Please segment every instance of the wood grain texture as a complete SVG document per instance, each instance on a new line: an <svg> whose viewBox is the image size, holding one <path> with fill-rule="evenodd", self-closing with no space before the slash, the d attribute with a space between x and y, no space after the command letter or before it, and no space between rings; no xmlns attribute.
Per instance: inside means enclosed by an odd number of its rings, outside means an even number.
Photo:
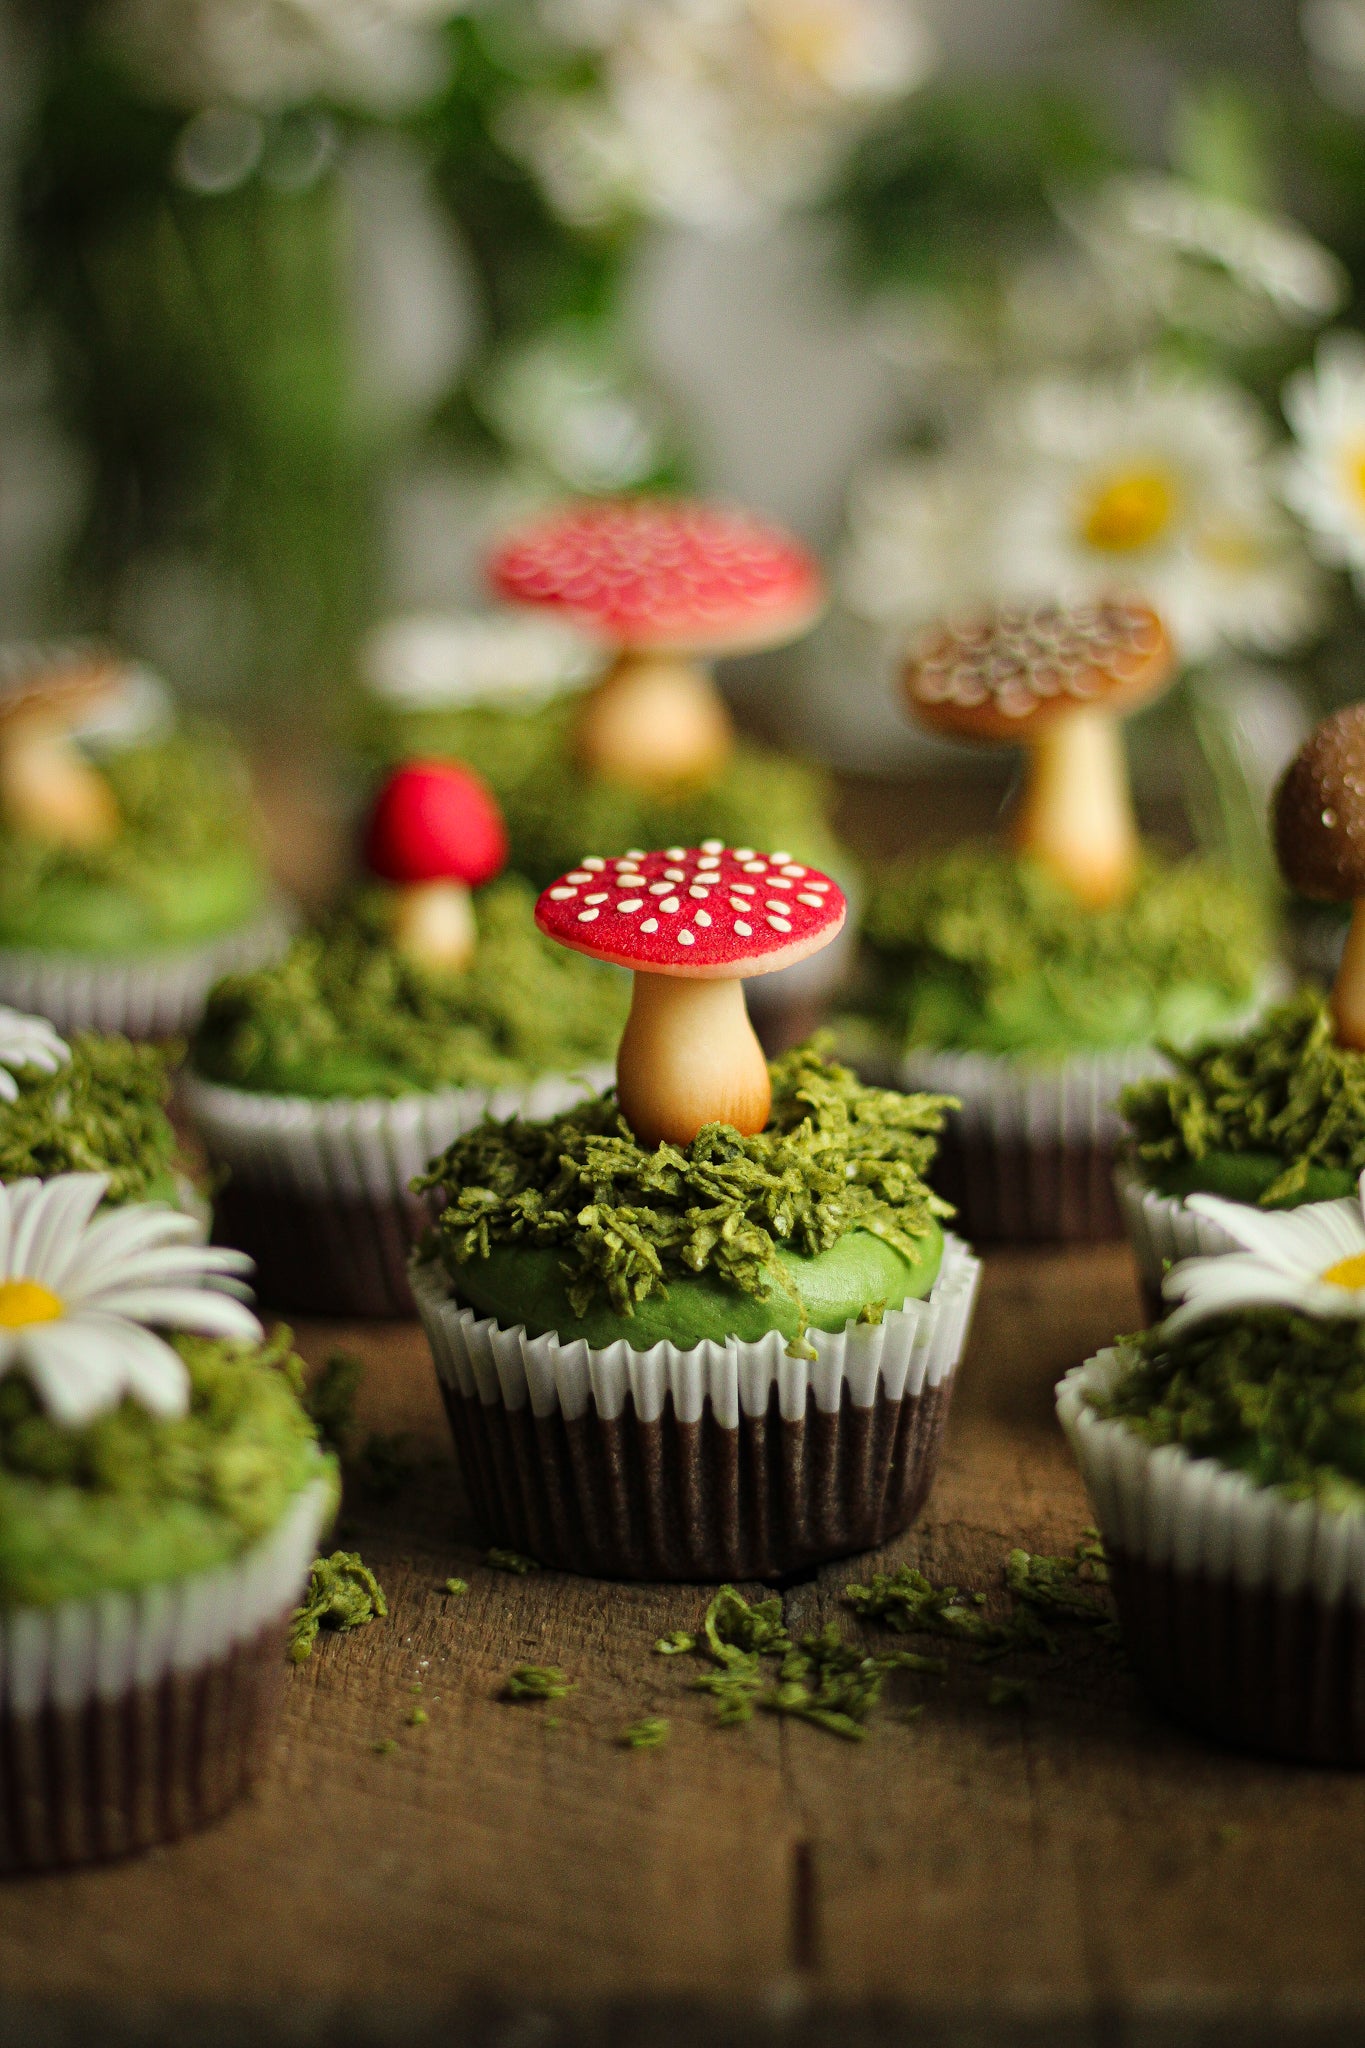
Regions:
<svg viewBox="0 0 1365 2048"><path fill-rule="evenodd" d="M314 1366L340 1341L366 1359L360 1430L404 1431L422 1469L393 1501L348 1501L343 1532L376 1568L392 1599L390 1620L322 1644L289 1679L285 1717L262 1795L207 1835L120 1867L0 1886L0 2048L40 2041L466 2042L523 2048L607 2042L1029 2043L1329 2044L1365 2037L1365 1779L1267 1764L1217 1750L1148 1713L1117 1658L1099 1650L1036 1663L1037 1695L1026 1710L989 1708L982 1675L966 1668L947 1683L904 1679L867 1743L848 1746L805 1726L760 1715L747 1730L718 1730L684 1663L651 1655L656 1636L700 1617L704 1592L488 1571L464 1521L429 1360L416 1328L312 1326L299 1339ZM1068 1548L1089 1516L1051 1411L1060 1371L1140 1318L1128 1252L1106 1248L993 1254L935 1494L920 1524L876 1560L912 1559L937 1578L993 1590L1008 1547ZM838 1595L865 1558L787 1588L789 1626L856 1625ZM578 1682L561 1704L509 1706L495 1696L516 1662L560 1663ZM670 1718L672 1740L656 1752L621 1749L620 1730L646 1713ZM471 1581L463 1598L439 1590L452 1572ZM895 1703L926 1701L914 1722Z"/></svg>

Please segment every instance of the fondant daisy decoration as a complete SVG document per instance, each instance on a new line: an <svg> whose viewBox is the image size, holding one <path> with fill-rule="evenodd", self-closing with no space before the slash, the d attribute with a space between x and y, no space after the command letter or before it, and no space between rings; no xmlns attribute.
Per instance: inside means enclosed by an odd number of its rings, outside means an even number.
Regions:
<svg viewBox="0 0 1365 2048"><path fill-rule="evenodd" d="M131 1205L96 1215L109 1183L106 1174L66 1174L41 1182L30 1178L0 1186L0 1377L21 1369L49 1415L62 1426L80 1426L129 1397L159 1417L180 1417L188 1408L189 1380L183 1360L159 1332L172 1331L257 1343L264 1333L241 1297L251 1263L242 1253L192 1242L198 1227L192 1218L162 1205Z"/></svg>
<svg viewBox="0 0 1365 2048"><path fill-rule="evenodd" d="M19 1094L15 1073L32 1068L49 1075L56 1073L70 1058L70 1048L45 1018L33 1016L0 1005L0 1100L13 1103Z"/></svg>
<svg viewBox="0 0 1365 2048"><path fill-rule="evenodd" d="M1243 1248L1241 1252L1182 1260L1165 1276L1164 1293L1178 1305L1162 1327L1171 1336L1210 1317L1258 1308L1286 1308L1318 1319L1365 1318L1365 1179L1356 1196L1269 1212L1202 1193L1187 1196L1185 1207L1216 1222Z"/></svg>

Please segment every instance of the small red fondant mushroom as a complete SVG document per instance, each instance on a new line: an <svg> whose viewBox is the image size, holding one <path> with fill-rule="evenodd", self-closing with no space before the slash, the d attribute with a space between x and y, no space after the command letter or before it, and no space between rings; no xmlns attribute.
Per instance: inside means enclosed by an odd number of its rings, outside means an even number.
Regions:
<svg viewBox="0 0 1365 2048"><path fill-rule="evenodd" d="M393 934L400 948L423 965L440 970L460 969L472 955L477 935L469 889L495 877L507 859L508 841L501 813L488 786L470 770L448 761L412 761L394 772L378 794L367 829L364 855L370 870L399 889Z"/></svg>
<svg viewBox="0 0 1365 2048"><path fill-rule="evenodd" d="M80 644L70 646L20 645L0 650L0 806L11 825L24 836L82 848L109 842L119 831L119 811L109 783L72 742L72 731L82 716L117 689L125 670L114 655Z"/></svg>
<svg viewBox="0 0 1365 2048"><path fill-rule="evenodd" d="M745 1008L742 980L786 967L825 947L841 929L848 909L842 891L829 877L778 852L765 854L708 840L699 850L678 848L611 859L590 855L541 894L535 921L547 935L592 957L634 970L633 1001L616 1060L620 1108L643 1145L688 1144L705 1124L722 1121L749 1135L763 1129L771 1107L768 1068Z"/></svg>
<svg viewBox="0 0 1365 2048"><path fill-rule="evenodd" d="M690 501L644 498L573 505L514 534L495 551L488 568L497 594L515 603L542 608L595 634L618 650L613 668L585 701L577 732L579 756L588 769L632 786L658 789L706 781L723 765L733 741L729 716L702 663L707 658L778 646L807 630L824 606L823 581L817 563L792 536L745 515Z"/></svg>

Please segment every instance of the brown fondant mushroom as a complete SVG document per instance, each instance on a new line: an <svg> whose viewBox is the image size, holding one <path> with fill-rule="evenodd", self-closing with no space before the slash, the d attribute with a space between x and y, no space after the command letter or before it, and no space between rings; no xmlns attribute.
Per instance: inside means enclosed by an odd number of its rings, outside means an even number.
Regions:
<svg viewBox="0 0 1365 2048"><path fill-rule="evenodd" d="M703 663L713 657L779 646L809 628L824 605L823 579L813 558L791 536L745 515L690 501L645 498L573 505L509 537L489 560L489 577L498 594L514 603L539 607L594 634L617 650L612 670L585 700L577 730L578 755L588 770L635 787L662 788L705 782L723 765L732 745L731 721Z"/></svg>
<svg viewBox="0 0 1365 2048"><path fill-rule="evenodd" d="M591 855L541 894L535 912L538 927L564 945L635 972L632 1006L618 1052L617 1073L620 1107L642 1145L688 1144L708 1122L724 1122L749 1135L765 1127L772 1098L767 1064L744 1007L743 979L789 966L826 946L843 926L848 905L832 879L779 853L763 854L710 841L698 849L675 848L611 860Z"/></svg>
<svg viewBox="0 0 1365 2048"><path fill-rule="evenodd" d="M1352 917L1332 996L1332 1012L1339 1043L1365 1050L1365 707L1364 703L1344 708L1322 722L1309 737L1283 776L1274 800L1273 819L1276 850L1282 873L1290 886L1309 898L1352 902Z"/></svg>
<svg viewBox="0 0 1365 2048"><path fill-rule="evenodd" d="M938 629L908 662L904 680L911 707L925 726L957 737L1012 741L1029 749L1028 777L1013 832L1017 845L1056 875L1085 903L1096 908L1121 899L1134 885L1139 849L1120 728L1120 719L1166 686L1174 668L1169 640L1158 614L1139 600L1003 611L975 622Z"/></svg>
<svg viewBox="0 0 1365 2048"><path fill-rule="evenodd" d="M0 807L11 826L23 835L73 846L91 846L112 840L119 828L118 808L108 782L72 743L72 730L81 717L116 688L124 671L116 658L87 647L14 649L0 655Z"/></svg>

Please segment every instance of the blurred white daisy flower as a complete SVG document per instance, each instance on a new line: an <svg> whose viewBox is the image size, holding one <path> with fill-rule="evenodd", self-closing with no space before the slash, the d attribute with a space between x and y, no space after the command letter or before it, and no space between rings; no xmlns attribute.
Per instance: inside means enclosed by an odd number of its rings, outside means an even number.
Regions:
<svg viewBox="0 0 1365 2048"><path fill-rule="evenodd" d="M1313 368L1299 371L1286 384L1282 403L1297 444L1285 467L1282 491L1287 501L1307 524L1318 556L1329 564L1351 568L1358 589L1365 595L1365 339L1349 332L1334 332L1319 343Z"/></svg>
<svg viewBox="0 0 1365 2048"><path fill-rule="evenodd" d="M160 1205L132 1205L96 1214L109 1182L104 1174L68 1174L0 1185L0 1378L16 1368L25 1372L45 1410L59 1423L77 1427L129 1397L156 1415L174 1417L187 1412L189 1379L182 1359L157 1331L167 1329L245 1342L259 1342L262 1327L238 1295L247 1292L238 1278L251 1264L241 1253L191 1242L199 1227L192 1218Z"/></svg>
<svg viewBox="0 0 1365 2048"><path fill-rule="evenodd" d="M769 216L817 190L845 141L873 114L920 84L934 59L930 33L907 0L618 0L615 6L560 0L545 15L565 38L602 51L604 80L598 93L532 95L511 111L507 134L533 166L554 206L576 223L603 220L626 205L697 227L725 229Z"/></svg>
<svg viewBox="0 0 1365 2048"><path fill-rule="evenodd" d="M1356 1196L1271 1213L1202 1193L1186 1197L1187 1207L1219 1224L1244 1250L1240 1252L1185 1260L1172 1267L1163 1284L1167 1299L1179 1304L1162 1326L1169 1336L1211 1317L1243 1310L1277 1307L1320 1318L1365 1317L1365 1218L1360 1190Z"/></svg>
<svg viewBox="0 0 1365 2048"><path fill-rule="evenodd" d="M1059 209L1102 276L1114 305L1168 326L1191 329L1230 343L1254 343L1283 326L1313 326L1331 317L1345 303L1350 281L1338 259L1292 220L1244 206L1175 177L1148 173L1109 180L1095 196L1078 203L1063 203Z"/></svg>
<svg viewBox="0 0 1365 2048"><path fill-rule="evenodd" d="M393 618L372 631L362 655L362 670L371 693L402 711L461 708L473 705L527 709L583 687L601 672L605 658L599 646L571 627L510 612L414 614Z"/></svg>
<svg viewBox="0 0 1365 2048"><path fill-rule="evenodd" d="M992 601L996 594L992 480L987 469L967 454L946 454L881 465L855 485L849 503L849 529L839 574L841 594L849 610L868 621L908 632L936 620Z"/></svg>
<svg viewBox="0 0 1365 2048"><path fill-rule="evenodd" d="M0 1099L10 1103L17 1099L18 1089L14 1074L25 1069L35 1069L51 1076L70 1060L70 1049L46 1019L22 1013L0 1005Z"/></svg>
<svg viewBox="0 0 1365 2048"><path fill-rule="evenodd" d="M1303 641L1316 621L1317 589L1314 569L1273 495L1268 426L1252 400L1237 387L1217 380L1159 374L1141 366L1114 378L1045 377L1001 401L995 422L1000 445L998 567L1002 593L1011 599L1070 603L1120 589L1142 595L1161 612L1186 661L1205 660L1227 643L1280 653Z"/></svg>
<svg viewBox="0 0 1365 2048"><path fill-rule="evenodd" d="M1355 113L1365 110L1365 0L1307 0L1300 12L1300 25L1309 53L1315 82L1326 97Z"/></svg>
<svg viewBox="0 0 1365 2048"><path fill-rule="evenodd" d="M447 56L438 32L440 23L463 11L463 0L111 0L106 19L115 44L154 93L186 108L210 107L225 101L271 113L323 97L391 116L419 104L441 89L447 74Z"/></svg>

